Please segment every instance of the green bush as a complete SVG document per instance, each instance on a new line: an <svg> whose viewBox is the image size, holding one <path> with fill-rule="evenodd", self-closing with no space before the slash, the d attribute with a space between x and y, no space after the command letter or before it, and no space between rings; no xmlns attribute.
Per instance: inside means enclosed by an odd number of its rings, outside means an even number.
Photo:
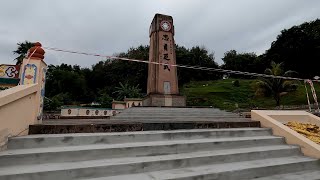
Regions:
<svg viewBox="0 0 320 180"><path fill-rule="evenodd" d="M240 86L240 84L239 80L236 80L232 82L233 86L238 87Z"/></svg>

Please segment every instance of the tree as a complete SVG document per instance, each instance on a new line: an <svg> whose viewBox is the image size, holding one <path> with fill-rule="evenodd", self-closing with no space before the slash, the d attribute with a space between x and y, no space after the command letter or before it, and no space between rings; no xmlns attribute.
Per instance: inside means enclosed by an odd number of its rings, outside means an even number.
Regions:
<svg viewBox="0 0 320 180"><path fill-rule="evenodd" d="M190 49L188 49L182 46L176 45L176 63L180 65L198 66L214 68L218 68L219 67L217 63L215 61L214 53L209 53L207 49L204 47L195 46ZM192 81L197 81L214 80L220 78L221 75L211 71L206 71L193 69L181 68L178 67L177 71L178 73L178 78L180 87L181 86L186 83Z"/></svg>
<svg viewBox="0 0 320 180"><path fill-rule="evenodd" d="M60 95L56 95L58 96L54 96L52 99L46 98L44 98L44 110L47 111L54 111L59 110L64 103L63 102L63 97Z"/></svg>
<svg viewBox="0 0 320 180"><path fill-rule="evenodd" d="M100 102L100 107L103 108L111 108L112 106L112 101L113 99L107 94L102 94L98 99L99 104Z"/></svg>
<svg viewBox="0 0 320 180"><path fill-rule="evenodd" d="M261 79L256 82L257 87L256 92L256 94L263 94L267 96L272 94L272 96L276 102L276 105L279 106L280 104L281 97L289 92L295 91L297 89L298 83L297 81L287 80L276 78L259 78ZM271 63L271 68L269 68L265 70L265 74L277 76L291 76L296 73L293 71L283 71L282 66L284 64L280 63L278 64L274 62Z"/></svg>
<svg viewBox="0 0 320 180"><path fill-rule="evenodd" d="M100 105L101 108L111 108L112 106L112 102L113 98L109 96L109 95L105 89L99 91L99 96L97 100L97 101Z"/></svg>
<svg viewBox="0 0 320 180"><path fill-rule="evenodd" d="M319 67L315 64L319 61L320 57L320 20L319 19L310 22L306 22L300 25L291 27L290 29L286 29L282 31L280 35L277 37L276 41L272 42L270 49L266 51L264 58L267 60L272 60L278 63L283 62L286 69L290 69L298 72L301 77L310 79L317 75L319 76Z"/></svg>
<svg viewBox="0 0 320 180"><path fill-rule="evenodd" d="M17 61L16 63L17 65L22 63L23 59L27 56L28 51L32 46L33 48L33 43L29 42L30 41L26 41L21 43L17 43L17 47L18 46L16 50L14 51L13 52L13 53L19 55L13 60Z"/></svg>
<svg viewBox="0 0 320 180"><path fill-rule="evenodd" d="M88 89L86 80L82 71L78 65L73 66L65 64L62 64L58 66L49 65L48 68L46 79L46 96L49 98L53 97L59 94L64 94L68 94L68 99L69 99L73 102L80 102L87 103L92 102L95 98L94 93L93 96L90 90L91 89ZM89 99L88 96L92 96Z"/></svg>
<svg viewBox="0 0 320 180"><path fill-rule="evenodd" d="M257 73L261 73L265 70L266 64L264 64L268 61L262 61L262 59L254 53L237 53L237 51L235 50L230 50L225 53L223 58L222 59L224 63L222 66L223 69L233 70L238 71L253 72ZM271 63L269 62L268 62L269 64Z"/></svg>
<svg viewBox="0 0 320 180"><path fill-rule="evenodd" d="M116 95L112 93L117 90L114 88L119 85L119 82L121 82L125 79L129 86L133 86L137 84L141 84L141 88L145 93L147 88L147 83L148 66L146 63L142 63L126 61L115 59L109 59L105 61L101 61L96 64L92 66L92 72L90 76L88 76L88 87L96 93L98 93L99 90L104 89L112 96L116 99ZM120 53L115 56L148 61L149 46L141 46L135 48L131 48L125 53Z"/></svg>
<svg viewBox="0 0 320 180"><path fill-rule="evenodd" d="M139 98L141 96L140 93L141 90L137 87L140 85L135 86L131 86L127 83L124 84L120 82L119 83L120 86L116 87L116 91L114 92L117 96L118 101L119 100L123 100L125 98Z"/></svg>

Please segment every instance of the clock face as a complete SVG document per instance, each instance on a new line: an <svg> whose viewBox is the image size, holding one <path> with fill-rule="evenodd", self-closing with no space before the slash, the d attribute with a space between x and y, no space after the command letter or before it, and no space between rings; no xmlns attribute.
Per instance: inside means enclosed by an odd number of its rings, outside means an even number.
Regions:
<svg viewBox="0 0 320 180"><path fill-rule="evenodd" d="M162 21L160 24L160 25L162 29L162 30L166 31L170 31L171 27L171 26L170 22L166 21Z"/></svg>

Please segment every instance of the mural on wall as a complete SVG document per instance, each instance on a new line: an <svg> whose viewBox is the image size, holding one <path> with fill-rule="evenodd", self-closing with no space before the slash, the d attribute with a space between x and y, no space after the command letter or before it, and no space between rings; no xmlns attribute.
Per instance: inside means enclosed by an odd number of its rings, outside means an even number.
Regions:
<svg viewBox="0 0 320 180"><path fill-rule="evenodd" d="M18 65L9 65L1 64L0 67L0 78L19 78L19 74L20 66Z"/></svg>
<svg viewBox="0 0 320 180"><path fill-rule="evenodd" d="M22 78L22 82L21 84L25 85L30 84L34 84L36 83L37 67L35 64L28 64L24 66L24 70Z"/></svg>
<svg viewBox="0 0 320 180"><path fill-rule="evenodd" d="M41 89L40 93L41 91L40 102L40 111L38 115L38 118L39 120L42 119L43 109L44 104L45 90L45 85L46 75L47 69L45 68L43 68L42 73L42 78Z"/></svg>

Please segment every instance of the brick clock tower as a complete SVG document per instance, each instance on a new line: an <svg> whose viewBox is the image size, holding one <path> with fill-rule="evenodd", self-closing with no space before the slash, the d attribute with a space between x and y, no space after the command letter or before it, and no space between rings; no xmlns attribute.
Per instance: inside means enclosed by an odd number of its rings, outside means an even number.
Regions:
<svg viewBox="0 0 320 180"><path fill-rule="evenodd" d="M149 30L150 43L149 58L149 62L163 63L163 65L149 63L148 72L148 77L147 92L148 96L143 100L143 106L185 106L186 104L185 97L179 95L178 83L177 72L177 67L170 65L175 65L176 63L175 45L174 38L174 31L173 20L171 16L164 15L160 14L156 14L154 17Z"/></svg>

